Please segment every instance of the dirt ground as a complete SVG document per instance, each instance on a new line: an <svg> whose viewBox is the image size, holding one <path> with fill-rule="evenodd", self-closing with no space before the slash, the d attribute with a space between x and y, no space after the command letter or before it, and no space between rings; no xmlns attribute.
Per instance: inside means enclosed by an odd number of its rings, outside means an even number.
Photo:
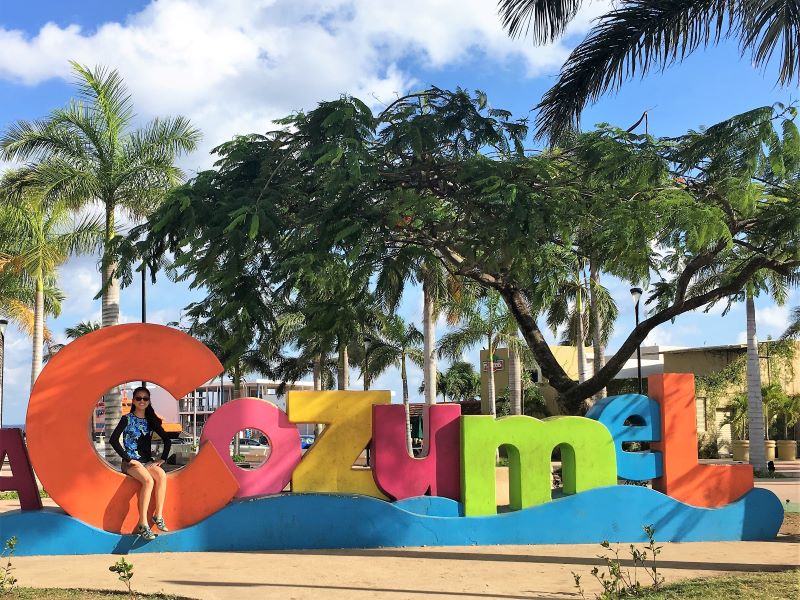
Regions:
<svg viewBox="0 0 800 600"><path fill-rule="evenodd" d="M133 589L143 593L164 592L188 597L215 600L241 596L301 600L374 600L399 600L425 598L470 600L495 598L547 600L579 598L572 573L580 575L588 598L598 591L589 571L603 562L596 556L605 552L597 545L543 546L503 546L382 549L358 550L167 554L132 555L126 558L134 565ZM727 574L784 570L800 566L800 513L787 513L777 540L765 542L664 543L659 567L668 582L691 578ZM120 557L108 555L52 557L18 557L13 560L16 575L22 586L112 589L122 585L108 569ZM498 470L498 504L507 504L507 474ZM779 497L794 497L799 482L781 489ZM19 508L15 500L0 501L0 512ZM44 499L44 505L54 506L52 500Z"/></svg>
<svg viewBox="0 0 800 600"><path fill-rule="evenodd" d="M796 536L800 537L800 513L785 513L784 521L780 530L779 535Z"/></svg>

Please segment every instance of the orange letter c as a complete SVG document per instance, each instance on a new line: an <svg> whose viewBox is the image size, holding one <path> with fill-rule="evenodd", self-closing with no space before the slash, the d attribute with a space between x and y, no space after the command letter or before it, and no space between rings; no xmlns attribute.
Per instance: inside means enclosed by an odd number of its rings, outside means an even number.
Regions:
<svg viewBox="0 0 800 600"><path fill-rule="evenodd" d="M29 403L26 425L27 440L31 462L42 484L54 501L73 517L106 531L128 533L136 526L138 516L136 497L139 487L134 480L116 471L99 458L90 441L89 430L90 417L98 398L111 388L124 382L139 380L155 382L175 397L180 398L222 371L222 366L210 350L183 332L163 326L148 324L126 324L106 328L83 336L65 347L51 359L36 381ZM196 523L225 506L238 491L238 484L213 446L206 442L189 466L169 475L167 496L164 511L165 520L177 529Z"/></svg>

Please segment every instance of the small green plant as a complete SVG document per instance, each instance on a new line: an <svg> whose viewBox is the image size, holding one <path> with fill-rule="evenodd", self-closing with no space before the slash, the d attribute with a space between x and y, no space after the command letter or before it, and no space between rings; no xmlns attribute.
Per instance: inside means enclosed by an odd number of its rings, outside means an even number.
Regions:
<svg viewBox="0 0 800 600"><path fill-rule="evenodd" d="M19 495L17 491L8 491L6 492L0 492L0 500L19 500ZM40 498L49 498L48 493L44 490L40 488L39 493Z"/></svg>
<svg viewBox="0 0 800 600"><path fill-rule="evenodd" d="M602 593L595 597L599 600L616 600L624 598L631 598L642 597L647 591L658 590L665 579L658 573L657 559L662 547L655 544L655 529L653 525L643 526L644 531L648 538L648 544L640 550L630 543L629 550L633 564L633 573L622 567L619 548L612 548L608 541L601 542L601 546L610 552L598 556L605 564L604 570L597 566L592 569L591 574L600 584L602 588ZM576 589L582 598L586 598L579 574L572 572ZM640 567L652 582L652 586L645 586L639 580L639 571Z"/></svg>
<svg viewBox="0 0 800 600"><path fill-rule="evenodd" d="M719 458L719 448L716 434L712 433L698 434L698 454L700 459L715 459Z"/></svg>
<svg viewBox="0 0 800 600"><path fill-rule="evenodd" d="M245 457L244 455L238 454L234 454L232 457L233 462L236 463L241 463L246 462Z"/></svg>
<svg viewBox="0 0 800 600"><path fill-rule="evenodd" d="M13 574L12 558L17 542L17 537L12 537L5 542L1 555L5 560L6 564L0 571L0 594L4 595L10 593L15 588L17 581Z"/></svg>
<svg viewBox="0 0 800 600"><path fill-rule="evenodd" d="M787 478L786 475L777 471L768 471L754 470L754 478L780 479Z"/></svg>
<svg viewBox="0 0 800 600"><path fill-rule="evenodd" d="M123 582L126 586L131 600L136 600L136 595L131 586L131 580L134 574L133 571L133 567L132 563L127 562L123 556L116 563L109 567L109 571L117 574L119 580Z"/></svg>

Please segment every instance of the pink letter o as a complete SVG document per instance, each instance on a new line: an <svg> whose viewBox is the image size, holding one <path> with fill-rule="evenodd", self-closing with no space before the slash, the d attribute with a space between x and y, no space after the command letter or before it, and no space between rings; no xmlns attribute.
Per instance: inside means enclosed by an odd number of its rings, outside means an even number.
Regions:
<svg viewBox="0 0 800 600"><path fill-rule="evenodd" d="M291 475L301 458L301 445L299 432L296 426L288 420L287 415L274 404L258 398L240 398L227 403L217 409L207 421L200 439L201 444L207 440L213 445L239 484L238 498L280 493L291 480ZM237 432L248 428L259 429L268 437L271 451L266 463L253 470L246 470L238 467L231 458L229 447L231 440Z"/></svg>

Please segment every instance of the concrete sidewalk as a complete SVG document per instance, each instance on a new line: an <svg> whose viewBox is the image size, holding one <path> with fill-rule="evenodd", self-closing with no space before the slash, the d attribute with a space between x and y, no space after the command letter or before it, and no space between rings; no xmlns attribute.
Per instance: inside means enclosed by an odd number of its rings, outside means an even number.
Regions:
<svg viewBox="0 0 800 600"><path fill-rule="evenodd" d="M580 573L588 598L599 590L589 573L594 565L604 566L597 556L605 551L598 545L582 545L500 546L366 550L303 551L232 553L136 554L125 558L134 564L133 588L142 593L163 592L201 599L226 599L245 593L252 598L351 600L436 598L441 599L578 599L571 572ZM788 514L779 538L771 542L665 543L659 564L667 581L704 576L800 568L800 514ZM20 557L12 560L21 586L122 589L122 585L107 568L120 558L115 555L53 557ZM796 479L757 481L756 486L773 490L783 503L800 501L800 482ZM507 469L498 469L498 504L508 503ZM18 501L0 501L0 512L18 509ZM621 555L627 558L627 546L621 547ZM44 499L44 505L54 506L51 499Z"/></svg>
<svg viewBox="0 0 800 600"><path fill-rule="evenodd" d="M578 597L571 572L581 574L588 597L600 589L593 583L590 571L594 565L603 565L596 556L604 551L598 545L540 546L501 546L364 550L165 554L138 555L126 557L134 566L133 588L140 593L164 592L203 599L253 598L351 600L436 598L441 599L573 599ZM665 544L659 562L660 570L668 581L704 576L781 570L800 567L800 536L782 535L774 542L734 542ZM27 557L14 559L15 573L22 586L121 589L121 585L107 568L120 557L109 555L66 557Z"/></svg>

